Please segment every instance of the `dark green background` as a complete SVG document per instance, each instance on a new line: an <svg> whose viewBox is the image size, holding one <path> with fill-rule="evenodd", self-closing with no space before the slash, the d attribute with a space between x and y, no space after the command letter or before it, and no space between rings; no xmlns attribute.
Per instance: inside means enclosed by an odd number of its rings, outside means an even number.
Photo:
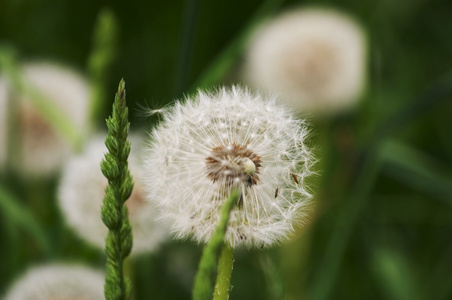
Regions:
<svg viewBox="0 0 452 300"><path fill-rule="evenodd" d="M233 273L231 299L279 299L284 292L289 299L320 299L319 291L326 291L326 299L452 299L452 293L452 144L452 76L452 3L446 0L376 1L285 1L278 10L289 9L298 5L323 5L343 10L360 22L368 35L368 84L360 105L355 111L326 120L313 120L313 142L318 150L320 176L313 182L319 209L310 228L281 247L265 251L238 250ZM125 78L133 128L147 126L153 121L138 117L139 105L157 108L191 91L203 72L231 42L244 31L262 1L85 1L50 1L0 0L0 42L15 47L21 60L51 59L66 63L86 73L96 18L101 8L110 7L117 17L120 30L117 57L108 76L107 89L112 99L120 78ZM35 197L31 209L52 242L52 250L45 254L27 233L0 219L0 294L27 268L36 263L76 259L102 268L103 254L83 244L64 224L54 204L54 190L58 180L31 182L7 174L3 176L11 191L20 199ZM192 280L201 251L201 246L180 242L167 244L159 253L134 260L136 299L189 299ZM404 151L388 147L382 158L374 153L380 150L376 132L383 132L382 136L403 147ZM234 75L244 56L238 55L232 70L224 77L229 82L238 82ZM187 262L183 277L177 276L171 271L180 260ZM332 258L325 263L326 253L336 246L330 243L333 236L347 236L337 241L337 251L330 251ZM184 18L191 16L188 12L195 12L193 31L186 30ZM274 290L267 276L272 274L285 287L283 293L277 283ZM109 113L111 103L106 103L103 111L105 118ZM274 271L263 272L262 265ZM188 33L194 38L186 44ZM338 273L334 272L334 264L338 265ZM445 95L437 101L439 92ZM269 256L273 263L268 267Z"/></svg>

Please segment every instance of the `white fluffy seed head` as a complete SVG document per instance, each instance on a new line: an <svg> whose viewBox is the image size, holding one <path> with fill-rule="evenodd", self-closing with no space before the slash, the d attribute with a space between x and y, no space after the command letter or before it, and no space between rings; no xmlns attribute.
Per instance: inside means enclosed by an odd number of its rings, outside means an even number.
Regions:
<svg viewBox="0 0 452 300"><path fill-rule="evenodd" d="M288 12L266 23L256 32L249 45L245 70L245 80L255 88L261 89L266 92L279 95L280 99L301 113L328 114L343 110L353 106L363 89L365 78L366 43L362 29L352 20L344 14L330 10L310 8Z"/></svg>
<svg viewBox="0 0 452 300"><path fill-rule="evenodd" d="M108 183L101 171L100 164L107 150L104 143L105 135L98 135L90 141L83 153L70 159L64 167L58 194L59 205L68 224L78 235L93 245L103 250L108 230L100 218L102 202L105 194L104 190ZM143 137L132 134L129 138L131 142L131 150L128 161L131 174L134 181L134 188L131 196L125 203L129 210L129 218L133 233L133 242L132 255L155 251L168 236L167 231L158 223L154 205L144 200L143 183L144 175L140 155L143 148Z"/></svg>
<svg viewBox="0 0 452 300"><path fill-rule="evenodd" d="M267 100L238 87L234 87L207 94L200 92L194 98L178 103L164 115L164 120L152 132L148 150L145 155L146 185L149 201L159 204L161 219L167 221L177 238L192 237L199 242L208 242L219 220L219 212L225 200L234 188L241 190L241 197L231 214L225 241L232 246L245 245L251 247L267 247L287 238L292 231L295 223L306 221L309 210L308 206L311 196L307 189L304 181L311 173L313 158L306 141L308 132L305 122L297 119L285 108L277 105L273 99ZM291 177L293 172L299 179L297 184ZM274 194L278 188L277 198Z"/></svg>
<svg viewBox="0 0 452 300"><path fill-rule="evenodd" d="M20 157L10 163L18 171L25 175L40 176L57 172L66 158L72 153L71 144L55 130L28 98L13 89L3 75L0 79L0 161L6 159L7 148L8 142L13 142L19 146L15 155ZM89 87L85 79L75 71L57 64L40 62L24 64L20 69L26 85L35 89L44 96L70 120L82 134L87 129L89 98ZM14 105L18 110L13 110L14 116L8 113ZM15 131L8 127L12 124L16 126ZM7 135L14 132L12 136Z"/></svg>
<svg viewBox="0 0 452 300"><path fill-rule="evenodd" d="M85 267L76 265L54 264L32 268L26 274L13 284L3 299L8 300L58 300L62 299L93 300L105 299L103 294L104 276L102 272Z"/></svg>

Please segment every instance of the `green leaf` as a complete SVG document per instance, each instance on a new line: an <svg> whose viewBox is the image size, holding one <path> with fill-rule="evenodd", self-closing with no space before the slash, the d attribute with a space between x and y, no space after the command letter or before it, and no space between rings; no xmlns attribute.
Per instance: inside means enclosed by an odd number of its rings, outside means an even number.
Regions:
<svg viewBox="0 0 452 300"><path fill-rule="evenodd" d="M393 140L389 140L383 144L381 152L384 163L383 168L384 173L397 180L418 191L423 192L433 197L450 205L452 204L452 170L446 169L444 165L422 152L400 142Z"/></svg>
<svg viewBox="0 0 452 300"><path fill-rule="evenodd" d="M21 228L31 234L34 239L41 250L48 255L50 254L51 250L51 246L48 238L40 224L36 220L34 217L26 207L24 207L16 197L4 187L0 184L0 212L3 216L2 217L7 220L11 223Z"/></svg>

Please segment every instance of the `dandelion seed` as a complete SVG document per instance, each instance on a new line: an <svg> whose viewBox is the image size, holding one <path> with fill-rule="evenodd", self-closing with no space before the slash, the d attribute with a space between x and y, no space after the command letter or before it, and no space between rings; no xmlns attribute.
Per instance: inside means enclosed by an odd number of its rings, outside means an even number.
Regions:
<svg viewBox="0 0 452 300"><path fill-rule="evenodd" d="M299 182L297 176L293 173L291 173L291 175L294 181L298 184L299 184Z"/></svg>
<svg viewBox="0 0 452 300"><path fill-rule="evenodd" d="M72 158L64 168L59 189L59 205L68 223L76 232L79 236L103 250L108 230L100 218L100 210L104 194L104 190L107 185L107 180L101 172L100 163L107 149L104 143L104 135L99 135L92 139L82 154ZM132 254L137 254L155 251L167 237L165 229L156 222L155 207L150 203L144 201L142 164L139 155L142 148L142 138L131 134L131 152L129 158L129 165L134 181L134 188L131 196L125 203L129 211L129 217L133 231L134 243Z"/></svg>
<svg viewBox="0 0 452 300"><path fill-rule="evenodd" d="M104 279L102 272L85 267L74 265L53 264L51 265L36 267L30 270L16 282L13 285L7 293L4 300L49 300L72 299L95 300L104 299L103 291Z"/></svg>
<svg viewBox="0 0 452 300"><path fill-rule="evenodd" d="M251 40L247 55L245 70L245 77L247 82L256 88L272 94L276 93L280 96L280 100L288 104L298 111L304 113L326 114L346 109L354 104L363 89L365 78L365 63L366 49L364 35L361 28L347 16L333 10L317 9L303 9L286 13L275 19L268 22L257 31Z"/></svg>
<svg viewBox="0 0 452 300"><path fill-rule="evenodd" d="M270 246L286 238L297 221L306 221L310 196L306 186L294 184L289 178L291 173L305 177L311 174L313 159L306 142L307 130L305 122L294 118L288 110L275 104L274 100L263 100L260 95L253 95L249 91L236 87L230 89L222 89L215 93L207 94L201 92L193 99L188 99L183 103L179 102L164 115L164 120L153 130L148 150L145 155L146 185L149 200L159 206L162 219L168 222L172 230L178 238L192 237L199 242L207 242L211 236L218 221L220 208L233 189L237 188L242 192L237 204L231 213L226 239L231 246L245 245L251 247ZM203 116L205 122L198 122L196 116ZM277 188L279 198L273 197ZM279 155L284 152L291 155ZM303 165L298 163L305 160Z"/></svg>
<svg viewBox="0 0 452 300"><path fill-rule="evenodd" d="M137 116L146 118L151 117L155 115L159 116L158 117L163 114L168 110L168 107L164 106L159 108L151 108L149 104L143 103L145 104L137 104L136 113Z"/></svg>

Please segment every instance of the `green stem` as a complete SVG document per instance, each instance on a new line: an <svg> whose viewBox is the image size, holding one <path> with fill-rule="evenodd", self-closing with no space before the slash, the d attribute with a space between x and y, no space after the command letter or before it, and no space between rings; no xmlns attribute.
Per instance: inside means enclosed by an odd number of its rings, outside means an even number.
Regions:
<svg viewBox="0 0 452 300"><path fill-rule="evenodd" d="M230 196L225 202L221 208L220 219L210 240L204 248L195 279L192 298L195 300L204 300L211 299L213 290L213 284L211 279L216 267L217 263L218 250L224 245L224 237L226 232L231 210L236 204L239 198L240 194L238 191L233 191Z"/></svg>
<svg viewBox="0 0 452 300"><path fill-rule="evenodd" d="M268 290L269 299L286 299L285 292L285 286L288 282L283 280L282 275L279 269L275 264L272 259L269 252L265 253L260 253L259 261L260 267L261 265L262 272L265 278L266 286L267 292ZM295 259L299 259L298 256L302 256L302 253L297 253L288 257ZM302 297L298 297L295 299L299 299ZM299 276L296 280L298 281Z"/></svg>
<svg viewBox="0 0 452 300"><path fill-rule="evenodd" d="M375 145L375 147L370 151L363 161L361 171L356 175L357 179L350 193L348 201L340 208L335 220L334 231L331 235L327 243L323 262L319 264L317 275L317 279L312 287L309 299L328 299L332 288L339 273L342 260L348 245L349 240L362 209L369 199L368 195L376 180L381 166L381 162L379 150L379 145Z"/></svg>
<svg viewBox="0 0 452 300"><path fill-rule="evenodd" d="M91 84L91 94L90 119L91 125L95 127L97 120L104 119L103 114L103 109L107 101L107 86L111 68L117 56L118 24L115 16L112 10L108 8L103 8L99 13L94 30L93 37L93 43L88 62L88 68Z"/></svg>
<svg viewBox="0 0 452 300"><path fill-rule="evenodd" d="M213 300L227 300L229 297L230 286L230 282L233 266L233 248L226 244L224 244L219 258L218 266L218 270L215 288Z"/></svg>

